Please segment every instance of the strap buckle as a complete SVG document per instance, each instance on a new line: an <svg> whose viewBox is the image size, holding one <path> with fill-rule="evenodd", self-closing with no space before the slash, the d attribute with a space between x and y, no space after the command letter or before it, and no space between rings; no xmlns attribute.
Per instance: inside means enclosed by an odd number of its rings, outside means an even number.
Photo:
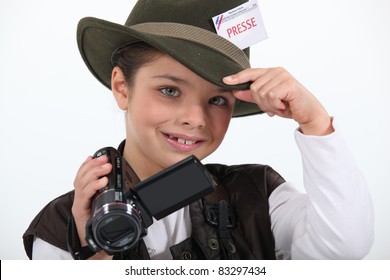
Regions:
<svg viewBox="0 0 390 280"><path fill-rule="evenodd" d="M212 226L217 227L219 226L219 203L214 202L206 201L202 199L204 217L207 223ZM228 205L227 210L227 214L226 227L229 228L234 228L236 225L236 221L233 207L229 204Z"/></svg>

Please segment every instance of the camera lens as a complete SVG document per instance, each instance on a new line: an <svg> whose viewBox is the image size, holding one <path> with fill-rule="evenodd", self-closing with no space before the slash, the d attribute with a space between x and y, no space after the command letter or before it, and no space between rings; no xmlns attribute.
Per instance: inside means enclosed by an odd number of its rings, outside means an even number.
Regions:
<svg viewBox="0 0 390 280"><path fill-rule="evenodd" d="M104 206L100 209L101 211L94 216L93 227L92 229L97 243L101 248L108 252L120 252L131 248L139 239L142 232L142 224L140 214L131 204L117 203L112 203Z"/></svg>

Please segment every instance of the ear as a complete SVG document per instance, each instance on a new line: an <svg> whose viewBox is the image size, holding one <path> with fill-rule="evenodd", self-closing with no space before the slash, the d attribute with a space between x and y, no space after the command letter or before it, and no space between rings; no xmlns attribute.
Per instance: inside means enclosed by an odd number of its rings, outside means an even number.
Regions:
<svg viewBox="0 0 390 280"><path fill-rule="evenodd" d="M118 67L114 67L113 71L112 72L111 83L111 87L113 94L120 109L125 110L127 110L128 106L129 90L125 77L122 70Z"/></svg>

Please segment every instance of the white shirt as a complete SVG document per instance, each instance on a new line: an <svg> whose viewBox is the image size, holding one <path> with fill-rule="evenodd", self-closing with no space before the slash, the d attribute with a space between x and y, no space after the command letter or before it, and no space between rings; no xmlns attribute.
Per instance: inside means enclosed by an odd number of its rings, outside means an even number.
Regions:
<svg viewBox="0 0 390 280"><path fill-rule="evenodd" d="M285 182L273 191L269 198L271 225L275 239L276 255L278 259L362 259L367 255L372 245L374 237L374 217L373 206L366 182L356 165L336 126L336 132L326 136L305 136L296 129L295 134L295 139L302 156L305 193L300 193L290 182ZM192 234L188 206L152 224L148 229L148 234L144 240L152 259L172 259L169 247L186 239ZM72 259L71 254L36 237L33 246L33 259Z"/></svg>

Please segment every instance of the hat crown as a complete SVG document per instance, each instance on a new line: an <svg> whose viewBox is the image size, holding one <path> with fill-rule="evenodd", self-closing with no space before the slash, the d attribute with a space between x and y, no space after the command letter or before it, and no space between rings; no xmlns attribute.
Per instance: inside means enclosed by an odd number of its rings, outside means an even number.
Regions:
<svg viewBox="0 0 390 280"><path fill-rule="evenodd" d="M194 26L216 33L212 20L213 17L225 12L247 2L247 0L138 0L124 25L130 26L142 23L151 22L171 22L185 24Z"/></svg>
<svg viewBox="0 0 390 280"><path fill-rule="evenodd" d="M208 81L223 88L234 90L246 89L250 88L250 82L236 85L226 85L222 79L227 76L236 73L250 67L249 60L249 48L242 50L224 38L216 34L212 18L237 7L248 0L138 0L124 25L92 17L87 17L80 20L77 30L77 41L80 52L87 66L94 76L107 88L111 89L111 76L113 67L112 60L112 54L119 48L137 42L144 42L174 58L196 74ZM237 100L234 110L233 116L243 116L262 113L256 104Z"/></svg>

